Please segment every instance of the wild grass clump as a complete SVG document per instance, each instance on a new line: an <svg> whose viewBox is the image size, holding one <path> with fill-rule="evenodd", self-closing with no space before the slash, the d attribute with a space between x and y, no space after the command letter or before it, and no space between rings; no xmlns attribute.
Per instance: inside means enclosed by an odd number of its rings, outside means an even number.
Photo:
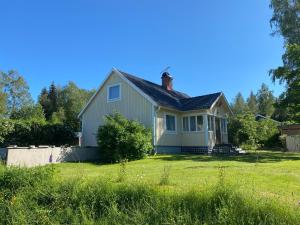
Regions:
<svg viewBox="0 0 300 225"><path fill-rule="evenodd" d="M170 180L171 166L169 165L165 165L161 176L160 183L158 184L163 185L168 185L170 184Z"/></svg>
<svg viewBox="0 0 300 225"><path fill-rule="evenodd" d="M224 183L221 188L217 185L213 188L209 188L203 191L194 191L183 193L164 192L148 186L122 183L118 184L101 180L79 180L59 181L43 175L47 169L39 168L32 171L15 170L14 178L4 178L11 183L0 186L0 224L118 224L234 224L238 225L243 224L300 224L300 211L287 205L279 204L274 200L249 196ZM12 190L11 198L4 198L2 190ZM10 188L11 184L18 188ZM22 182L28 178L29 182ZM4 173L13 173L9 171Z"/></svg>
<svg viewBox="0 0 300 225"><path fill-rule="evenodd" d="M126 180L127 166L128 160L126 159L121 159L120 162L120 167L118 175L117 182L122 182Z"/></svg>

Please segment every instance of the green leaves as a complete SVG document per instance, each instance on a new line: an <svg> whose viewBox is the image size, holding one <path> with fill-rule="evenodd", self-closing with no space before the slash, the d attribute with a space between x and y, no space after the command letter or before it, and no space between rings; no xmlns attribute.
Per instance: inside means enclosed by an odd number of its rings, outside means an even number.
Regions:
<svg viewBox="0 0 300 225"><path fill-rule="evenodd" d="M144 158L148 154L150 153L153 148L152 145L152 138L151 131L138 122L137 121L129 120L117 113L106 116L106 124L99 127L98 134L98 144L104 161L109 162L116 162L119 160L126 159L131 160Z"/></svg>

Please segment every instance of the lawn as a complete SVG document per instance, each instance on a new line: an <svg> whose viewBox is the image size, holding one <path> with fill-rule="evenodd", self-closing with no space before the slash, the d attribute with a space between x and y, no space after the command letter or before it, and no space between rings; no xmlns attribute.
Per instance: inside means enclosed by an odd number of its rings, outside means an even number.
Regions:
<svg viewBox="0 0 300 225"><path fill-rule="evenodd" d="M286 153L271 151L258 151L258 153L252 152L246 155L234 156L225 156L221 157L202 155L156 155L143 160L135 161L127 163L125 171L126 173L125 179L126 183L143 183L159 190L164 190L182 192L193 190L201 190L214 185L220 180L220 173L225 181L236 187L240 190L249 193L254 193L261 196L265 196L287 202L291 205L297 205L300 199L300 153ZM121 168L120 164L115 164L103 165L95 163L63 163L55 165L61 178L66 179L74 178L79 179L102 179L116 184L119 177ZM159 186L162 174L169 174L169 185Z"/></svg>

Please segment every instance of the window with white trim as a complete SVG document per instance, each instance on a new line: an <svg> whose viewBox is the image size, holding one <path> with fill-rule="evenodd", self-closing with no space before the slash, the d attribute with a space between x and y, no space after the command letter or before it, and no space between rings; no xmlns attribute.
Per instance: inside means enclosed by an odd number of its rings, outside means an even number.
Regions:
<svg viewBox="0 0 300 225"><path fill-rule="evenodd" d="M189 131L189 117L183 117L183 131Z"/></svg>
<svg viewBox="0 0 300 225"><path fill-rule="evenodd" d="M195 130L196 132L196 116L190 116L190 131L194 132Z"/></svg>
<svg viewBox="0 0 300 225"><path fill-rule="evenodd" d="M108 91L107 95L108 93L108 102L116 101L121 99L121 89L120 84L118 84L114 85L108 86L107 93Z"/></svg>
<svg viewBox="0 0 300 225"><path fill-rule="evenodd" d="M197 131L202 131L203 129L203 116L202 115L198 115L197 118Z"/></svg>
<svg viewBox="0 0 300 225"><path fill-rule="evenodd" d="M176 132L176 116L174 115L166 114L165 117L166 124L165 124L166 126L166 130L170 132Z"/></svg>
<svg viewBox="0 0 300 225"><path fill-rule="evenodd" d="M182 130L186 132L190 131L191 132L196 132L203 131L204 127L203 126L203 116L201 115L193 115L191 116L186 116L182 117Z"/></svg>
<svg viewBox="0 0 300 225"><path fill-rule="evenodd" d="M214 131L214 117L212 116L208 116L208 130L210 131Z"/></svg>

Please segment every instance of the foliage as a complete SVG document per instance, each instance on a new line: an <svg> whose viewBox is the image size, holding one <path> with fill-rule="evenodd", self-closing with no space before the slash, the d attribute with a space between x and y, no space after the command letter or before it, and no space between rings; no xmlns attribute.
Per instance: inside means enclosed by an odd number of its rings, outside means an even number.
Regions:
<svg viewBox="0 0 300 225"><path fill-rule="evenodd" d="M278 124L274 121L270 119L264 119L256 122L255 116L251 113L247 112L249 113L240 114L234 117L230 118L228 126L229 130L229 134L230 142L236 145L246 145L251 148L257 147L258 145L263 146L274 147L275 144L279 145L279 135Z"/></svg>
<svg viewBox="0 0 300 225"><path fill-rule="evenodd" d="M257 128L257 122L254 115L250 113L246 113L242 114L239 114L235 117L230 118L228 126L229 136L231 142L236 145L245 144L251 145L252 146L256 146L257 144L256 134Z"/></svg>
<svg viewBox="0 0 300 225"><path fill-rule="evenodd" d="M236 95L236 96L232 104L231 103L231 108L234 114L240 114L248 110L247 105L244 99L244 98L240 92Z"/></svg>
<svg viewBox="0 0 300 225"><path fill-rule="evenodd" d="M12 70L11 70L6 73L0 71L0 83L2 83L2 92L6 94L7 106L8 114L10 114L15 111L25 106L33 105L33 101L29 92L29 87L27 83L23 77L16 71Z"/></svg>
<svg viewBox="0 0 300 225"><path fill-rule="evenodd" d="M24 106L19 109L12 112L10 116L11 119L18 120L30 120L45 121L45 117L43 109L41 105L37 104L38 105L32 105Z"/></svg>
<svg viewBox="0 0 300 225"><path fill-rule="evenodd" d="M129 120L117 113L106 116L106 124L99 127L98 134L98 144L104 161L109 162L115 162L119 160L125 159L132 160L144 158L153 149L152 144L152 140L151 131L138 122L137 121Z"/></svg>
<svg viewBox="0 0 300 225"><path fill-rule="evenodd" d="M267 85L263 83L257 93L257 98L258 108L259 114L269 117L271 117L272 116L274 112L274 108L275 98L272 91L270 91Z"/></svg>
<svg viewBox="0 0 300 225"><path fill-rule="evenodd" d="M287 120L289 120L300 123L300 28L300 1L278 0L272 0L270 5L273 10L273 16L271 20L271 24L274 29L274 33L278 33L282 35L285 41L285 52L282 57L283 65L271 70L270 73L274 82L278 80L286 85L286 89L284 93L280 96L280 101L277 102L277 106L280 108L281 116L285 114Z"/></svg>
<svg viewBox="0 0 300 225"><path fill-rule="evenodd" d="M70 128L65 125L59 124L51 124L44 121L38 120L20 120L0 119L0 128L4 128L0 130L0 146L18 145L18 146L41 145L54 145L59 146L68 144L73 145L77 143L77 139L74 133Z"/></svg>
<svg viewBox="0 0 300 225"><path fill-rule="evenodd" d="M162 185L168 185L170 184L170 180L171 166L169 165L165 165L161 176L159 184Z"/></svg>
<svg viewBox="0 0 300 225"><path fill-rule="evenodd" d="M279 224L299 224L299 211L288 205L271 198L256 196L251 191L241 192L229 184L223 182L221 187L217 185L206 187L199 191L188 191L183 193L161 192L155 188L148 185L134 184L121 184L117 185L97 179L91 180L74 180L57 182L53 177L54 173L43 168L31 169L12 169L0 170L0 193L6 193L0 196L0 224L7 224L133 224L230 224L234 225L245 224L260 224L264 225Z"/></svg>
<svg viewBox="0 0 300 225"><path fill-rule="evenodd" d="M258 105L256 96L253 92L252 90L250 93L250 95L247 100L247 104L249 111L256 115L258 112Z"/></svg>
<svg viewBox="0 0 300 225"><path fill-rule="evenodd" d="M84 106L93 94L94 94L95 90L88 91L84 89L79 88L74 82L69 82L65 87L61 88L57 86L53 83L50 86L48 92L47 88L43 88L39 97L39 102L42 106L44 110L47 121L54 123L65 124L69 127L74 131L78 131L80 122L78 118L77 118L79 113Z"/></svg>

